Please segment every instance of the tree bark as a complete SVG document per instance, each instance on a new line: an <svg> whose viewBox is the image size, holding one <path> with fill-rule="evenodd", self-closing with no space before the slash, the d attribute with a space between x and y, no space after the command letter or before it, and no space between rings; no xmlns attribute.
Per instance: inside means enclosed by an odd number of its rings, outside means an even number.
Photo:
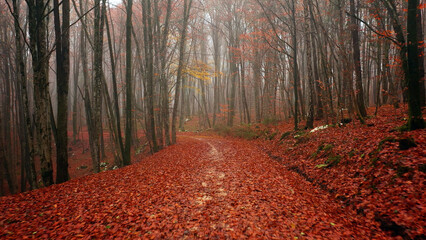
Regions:
<svg viewBox="0 0 426 240"><path fill-rule="evenodd" d="M108 43L108 49L109 47L111 65L112 75L113 100L113 107L114 111L111 111L111 116L116 119L113 119L114 130L116 137L116 143L115 141L117 153L116 154L115 165L119 167L123 167L123 158L125 150L124 147L122 134L121 129L121 122L119 106L119 100L117 87L117 83L116 64L114 56L114 50L112 44L112 40L110 32L109 23L107 18L105 22L106 23L106 27Z"/></svg>
<svg viewBox="0 0 426 240"><path fill-rule="evenodd" d="M304 0L303 3L304 7L305 27L305 44L307 72L307 78L309 89L309 94L308 113L306 123L306 128L310 129L313 128L314 118L314 97L315 99L314 90L314 82L312 68L312 64L311 41L310 32L311 30L310 21L308 21L309 17L309 9L310 3L306 0Z"/></svg>
<svg viewBox="0 0 426 240"><path fill-rule="evenodd" d="M126 71L125 75L126 79L126 117L125 140L125 148L123 158L123 162L124 166L131 164L131 156L130 158L132 131L132 72L132 51L131 47L132 45L131 41L132 25L132 10L133 0L127 0L126 13Z"/></svg>
<svg viewBox="0 0 426 240"><path fill-rule="evenodd" d="M169 31L169 27L171 12L171 8L172 4L171 0L167 0L167 7L166 14L162 36L162 39L160 45L160 55L161 77L160 82L161 80L162 96L161 100L162 102L162 116L164 132L165 146L170 146L170 137L169 102L169 95L168 80L166 77L166 70L167 50L167 46Z"/></svg>
<svg viewBox="0 0 426 240"><path fill-rule="evenodd" d="M68 136L67 132L68 128L68 99L69 77L69 67L70 63L69 54L69 32L70 18L69 14L70 10L70 4L69 0L62 0L62 25L60 22L60 13L58 0L54 0L54 21L56 40L56 57L57 101L57 137L56 148L57 160L56 182L61 183L69 180L68 163Z"/></svg>
<svg viewBox="0 0 426 240"><path fill-rule="evenodd" d="M417 28L417 11L419 4L419 0L408 0L407 27L407 58L408 70L405 84L408 88L408 107L409 113L408 126L410 130L421 129L425 128L425 123L422 114L421 108L422 104L421 101L420 84L421 76L420 72L419 55Z"/></svg>
<svg viewBox="0 0 426 240"><path fill-rule="evenodd" d="M353 55L354 67L355 75L356 81L355 79L356 90L355 95L356 105L361 118L367 117L367 114L364 102L364 96L362 82L361 67L360 48L360 44L358 32L359 25L358 25L356 17L356 11L355 4L354 0L350 0L350 11L352 16L351 19L351 23L352 27L351 32L352 39Z"/></svg>
<svg viewBox="0 0 426 240"><path fill-rule="evenodd" d="M24 146L27 150L26 159L21 160L25 163L27 176L31 189L37 189L37 177L35 168L34 157L34 149L32 125L31 114L30 115L27 85L27 79L25 63L24 58L24 50L23 43L21 37L19 18L20 4L19 0L13 0L14 22L15 32L16 54L16 63L18 75L18 80L20 88L20 96L23 110L21 110L23 114L22 118L24 122L24 136L25 134Z"/></svg>
<svg viewBox="0 0 426 240"><path fill-rule="evenodd" d="M298 128L298 99L299 77L297 57L297 38L296 19L296 15L295 17L296 11L295 0L292 0L291 12L292 16L292 23L293 27L292 32L292 40L293 54L292 58L293 62L293 66L294 96L295 100L294 105L294 129L297 130Z"/></svg>
<svg viewBox="0 0 426 240"><path fill-rule="evenodd" d="M102 72L103 54L103 34L105 11L105 0L95 0L95 6L94 10L95 14L94 23L94 60L93 64L94 72L94 76L92 88L93 96L91 119L91 124L88 126L92 128L91 132L89 129L89 134L92 133L92 161L94 172L100 172L101 150L101 144L102 120L101 116L102 100L102 78L103 70Z"/></svg>
<svg viewBox="0 0 426 240"><path fill-rule="evenodd" d="M185 50L186 38L189 16L192 3L192 0L184 0L184 11L180 42L179 49L179 60L176 81L175 92L175 96L172 115L172 136L171 143L174 144L176 143L176 129L177 113L179 102L181 87L181 82L184 62Z"/></svg>
<svg viewBox="0 0 426 240"><path fill-rule="evenodd" d="M49 56L47 46L47 17L46 19L47 10L46 6L47 2L43 0L27 0L28 12L30 43L30 49L32 57L33 69L34 91L35 113L35 119L34 119L37 131L38 152L40 157L42 181L45 186L53 185L53 172L51 154L52 156L51 146L52 142L51 138L50 113L50 102L48 70L49 64Z"/></svg>

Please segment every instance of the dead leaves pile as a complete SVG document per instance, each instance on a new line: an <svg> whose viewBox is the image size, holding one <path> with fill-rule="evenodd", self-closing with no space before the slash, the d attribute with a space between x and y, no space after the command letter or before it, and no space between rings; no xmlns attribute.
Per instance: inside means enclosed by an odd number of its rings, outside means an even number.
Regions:
<svg viewBox="0 0 426 240"><path fill-rule="evenodd" d="M40 238L63 239L72 238L95 239L142 239L186 238L217 239L229 238L308 239L356 239L385 238L384 233L373 223L361 222L356 213L343 208L327 195L295 173L287 170L284 166L272 160L250 142L216 137L192 136L187 134L179 139L179 143L126 168L106 172L72 180L66 183L26 193L0 198L0 237L7 239Z"/></svg>
<svg viewBox="0 0 426 240"><path fill-rule="evenodd" d="M379 116L367 120L367 125L361 125L357 120L343 127L332 127L312 133L306 134L307 141L299 142L291 135L280 141L277 136L274 140L259 139L255 142L262 150L268 153L289 169L296 172L322 189L348 209L356 211L361 221L375 225L386 231L389 236L407 239L424 238L426 233L424 227L426 225L425 210L426 195L424 191L425 187L426 151L426 129L402 133L395 129L404 124L406 108L396 110L389 106L380 107ZM413 138L417 146L404 150L400 150L398 139ZM291 130L291 125L282 125L275 131L284 132ZM332 166L326 162L338 158L338 162Z"/></svg>

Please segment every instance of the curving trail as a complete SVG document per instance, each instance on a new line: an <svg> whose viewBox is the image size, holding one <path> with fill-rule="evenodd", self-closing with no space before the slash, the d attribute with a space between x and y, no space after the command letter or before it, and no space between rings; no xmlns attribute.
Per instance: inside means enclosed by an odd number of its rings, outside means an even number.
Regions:
<svg viewBox="0 0 426 240"><path fill-rule="evenodd" d="M37 238L96 238L107 239L111 238L136 239L140 238L165 239L231 239L251 238L282 239L380 239L387 237L374 224L358 219L356 214L346 209L326 194L294 173L290 172L246 141L202 136L181 136L178 143L136 164L122 169L89 176L51 187L18 195L0 198L0 238L17 239L25 236Z"/></svg>

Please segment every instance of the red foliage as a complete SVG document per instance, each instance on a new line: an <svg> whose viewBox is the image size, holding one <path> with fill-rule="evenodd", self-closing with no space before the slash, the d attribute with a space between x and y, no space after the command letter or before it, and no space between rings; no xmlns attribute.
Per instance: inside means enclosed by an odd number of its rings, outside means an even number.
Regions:
<svg viewBox="0 0 426 240"><path fill-rule="evenodd" d="M221 238L314 239L386 239L390 236L380 229L380 219L393 222L407 229L407 234L412 237L423 233L424 219L424 195L423 190L424 172L418 171L418 166L425 163L424 130L408 133L416 140L417 146L401 152L393 141L383 143L381 151L375 151L380 141L387 136L402 137L403 135L388 131L402 122L401 113L385 108L381 117L368 120L369 126L361 126L356 122L341 128L331 128L310 134L306 141L296 142L292 135L279 144L278 135L272 140L257 140L256 145L250 141L184 133L180 135L178 143L125 168L75 179L65 183L25 193L0 198L0 239L46 238L59 239L64 238L105 239L114 238L149 239L192 238L214 239ZM322 153L315 157L310 156L322 142L335 145L330 151L343 157L340 163L331 168L315 168L324 161L326 154ZM396 164L410 167L410 171L395 177ZM373 152L380 159L372 164L368 154ZM274 156L282 161L275 161L262 150ZM355 149L355 155L349 158L349 153ZM282 131L289 126L281 125Z"/></svg>
<svg viewBox="0 0 426 240"><path fill-rule="evenodd" d="M166 149L131 166L121 169L88 176L39 190L0 198L0 237L10 239L30 237L59 239L64 238L186 238L239 238L243 237L264 238L314 238L318 239L367 238L384 238L383 234L374 223L360 221L354 212L343 209L326 194L296 174L287 170L280 164L272 160L249 142L240 140L227 140L222 138L196 136L186 133L179 139L179 143Z"/></svg>
<svg viewBox="0 0 426 240"><path fill-rule="evenodd" d="M307 134L304 142L294 138L294 133L282 141L277 137L272 141L258 140L257 144L265 151L279 159L279 161L290 169L294 169L309 179L316 185L331 193L336 200L356 211L365 221L379 223L383 229L390 230L389 234L398 235L406 239L425 236L424 226L426 226L424 203L426 199L425 189L426 143L426 129L402 133L394 129L406 123L404 118L406 109L393 109L390 105L380 108L378 117L368 119L366 125L361 125L357 120L343 127L332 127L312 133ZM405 150L400 150L398 141L405 138L412 138L418 146ZM323 167L329 158L339 156L339 162L335 166ZM293 126L289 124L284 124L275 129L280 133L291 130ZM320 149L327 144L331 150L325 151Z"/></svg>

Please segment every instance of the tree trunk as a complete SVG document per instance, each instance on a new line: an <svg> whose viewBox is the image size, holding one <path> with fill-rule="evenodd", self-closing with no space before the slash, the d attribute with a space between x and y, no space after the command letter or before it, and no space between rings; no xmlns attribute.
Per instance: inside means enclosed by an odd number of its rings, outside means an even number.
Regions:
<svg viewBox="0 0 426 240"><path fill-rule="evenodd" d="M176 127L177 113L179 102L181 87L180 88L181 82L184 62L185 48L187 29L188 25L189 15L192 3L192 0L184 0L184 16L182 28L181 32L181 36L179 48L179 60L176 81L175 92L175 96L172 115L172 136L171 143L174 144L176 143Z"/></svg>
<svg viewBox="0 0 426 240"><path fill-rule="evenodd" d="M149 134L149 139L151 143L153 152L158 152L158 145L156 137L155 119L154 110L154 73L153 40L153 32L151 10L151 0L143 1L143 24L145 52L146 75L145 75L147 82L146 86L146 90L147 96L146 97L147 119L147 131Z"/></svg>
<svg viewBox="0 0 426 240"><path fill-rule="evenodd" d="M61 183L69 180L68 163L68 136L67 132L68 128L68 99L69 77L69 67L70 63L69 54L69 33L70 15L69 17L70 4L69 0L62 0L62 26L60 22L59 4L58 0L54 0L54 21L56 41L56 54L57 104L57 140L56 145L57 161L56 182Z"/></svg>
<svg viewBox="0 0 426 240"><path fill-rule="evenodd" d="M260 98L259 93L261 86L262 77L261 72L261 61L260 54L259 52L255 50L255 58L252 64L253 71L254 77L253 75L254 87L254 95L256 122L260 124L261 119Z"/></svg>
<svg viewBox="0 0 426 240"><path fill-rule="evenodd" d="M114 109L114 114L110 113L114 119L115 124L114 128L115 130L116 140L115 144L118 145L115 150L117 150L115 164L116 166L121 167L124 165L123 160L125 151L123 141L121 129L121 122L119 106L119 100L117 86L117 81L116 66L115 59L113 55L114 50L112 46L112 42L109 25L108 18L105 22L106 24L106 28L107 34L108 44L110 55L111 66L112 72L112 81Z"/></svg>
<svg viewBox="0 0 426 240"><path fill-rule="evenodd" d="M21 39L21 34L19 25L19 10L20 2L17 0L13 0L14 20L15 33L16 53L16 64L17 68L19 85L21 89L20 94L22 111L23 115L22 118L24 122L24 133L25 137L24 144L27 149L26 159L21 160L25 163L27 176L31 189L37 189L37 177L35 168L34 157L34 149L32 125L31 114L30 115L27 87L27 79L23 48L23 43Z"/></svg>
<svg viewBox="0 0 426 240"><path fill-rule="evenodd" d="M228 110L227 125L232 128L235 114L235 103L236 87L236 83L238 71L236 64L236 57L234 52L236 47L236 44L238 36L235 35L237 35L234 31L234 25L233 27L234 22L230 19L228 29L229 27L229 64L230 84L231 84L230 88L230 92L228 98ZM237 30L236 28L235 31Z"/></svg>
<svg viewBox="0 0 426 240"><path fill-rule="evenodd" d="M128 0L126 8L126 71L125 75L126 79L126 117L125 140L125 148L123 156L123 162L124 166L131 164L131 158L130 154L131 150L132 118L132 67L132 51L131 47L132 45L131 41L132 25L132 10L133 0Z"/></svg>
<svg viewBox="0 0 426 240"><path fill-rule="evenodd" d="M310 6L308 1L304 0L303 4L304 6L304 15L306 20L305 24L305 44L307 72L307 78L309 89L309 101L308 105L309 105L308 113L306 123L306 128L310 129L313 128L314 118L314 82L312 68L312 63L311 42L310 33L311 29L310 25L310 21L307 20L309 17L309 9L308 11L309 6Z"/></svg>
<svg viewBox="0 0 426 240"><path fill-rule="evenodd" d="M382 0L390 16L398 44L401 61L402 69L404 73L404 84L408 89L408 113L409 117L407 125L410 130L423 129L425 124L422 115L420 99L420 92L419 79L420 81L419 67L417 29L417 22L416 15L419 4L418 0L408 0L407 25L407 43L406 43L402 26L399 22L399 15L397 14L394 0Z"/></svg>
<svg viewBox="0 0 426 240"><path fill-rule="evenodd" d="M362 82L361 67L360 48L359 33L358 35L359 27L356 17L356 11L355 4L354 0L350 0L350 11L352 16L351 19L351 23L352 27L351 32L353 52L353 57L355 74L356 80L355 79L356 91L355 98L357 108L361 118L367 117L367 114L364 102L364 96Z"/></svg>
<svg viewBox="0 0 426 240"><path fill-rule="evenodd" d="M93 64L94 72L94 80L92 88L93 96L92 108L91 117L91 125L87 126L92 128L92 131L89 130L89 134L92 133L92 146L93 150L92 157L92 161L94 172L100 172L101 150L101 142L102 120L101 114L102 102L102 78L103 70L102 72L103 54L103 34L105 11L105 0L96 0L94 10L95 14L94 23L94 60Z"/></svg>
<svg viewBox="0 0 426 240"><path fill-rule="evenodd" d="M38 152L40 157L42 181L45 186L53 185L53 173L51 156L52 154L51 148L52 142L51 138L50 113L50 102L48 70L49 64L49 56L47 46L47 22L46 13L47 15L46 1L42 0L28 0L28 17L30 41L30 49L32 57L34 86L35 118L35 123L37 131Z"/></svg>
<svg viewBox="0 0 426 240"><path fill-rule="evenodd" d="M292 5L291 9L292 13L292 23L293 25L292 34L293 60L293 66L294 96L295 100L294 105L294 129L297 130L298 128L298 97L299 79L298 67L297 58L297 38L296 19L296 15L295 17L296 11L295 0L292 0Z"/></svg>
<svg viewBox="0 0 426 240"><path fill-rule="evenodd" d="M160 49L161 53L160 52L161 77L160 81L161 81L162 96L161 98L162 104L162 116L164 132L165 146L170 146L170 140L169 105L169 97L168 80L166 77L166 68L167 50L167 46L169 31L169 27L171 12L171 4L172 6L171 0L167 0L167 7L165 20Z"/></svg>
<svg viewBox="0 0 426 240"><path fill-rule="evenodd" d="M425 47L424 31L422 21L422 10L419 8L417 8L417 18L416 16L417 24L417 37L419 48L419 52L418 56L419 60L419 69L420 97L420 101L421 107L425 107L426 106L425 85L425 80L426 82L425 75Z"/></svg>
<svg viewBox="0 0 426 240"><path fill-rule="evenodd" d="M410 130L423 129L425 125L423 118L421 109L422 103L421 104L420 82L421 78L419 60L419 56L417 28L417 19L416 15L419 4L419 0L408 0L407 27L407 56L408 72L406 72L406 82L405 84L408 88L408 105L409 115L408 126Z"/></svg>

